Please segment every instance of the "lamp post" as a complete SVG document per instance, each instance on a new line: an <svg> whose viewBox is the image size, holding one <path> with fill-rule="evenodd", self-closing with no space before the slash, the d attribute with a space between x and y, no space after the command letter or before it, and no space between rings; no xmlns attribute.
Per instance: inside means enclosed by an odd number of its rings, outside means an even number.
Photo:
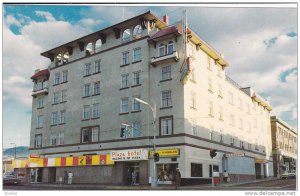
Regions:
<svg viewBox="0 0 300 196"><path fill-rule="evenodd" d="M14 144L15 145L14 149L15 151L15 156L14 157L16 161L16 144L17 143L11 143L9 144Z"/></svg>
<svg viewBox="0 0 300 196"><path fill-rule="evenodd" d="M152 112L153 116L153 149L155 154L156 152L156 130L155 132L156 126L155 127L156 123L156 104L154 104L153 108L149 103L138 98L134 98L136 101L145 105L149 106ZM154 158L153 159L153 172L152 176L153 175L151 183L151 187L157 187L156 168L156 164Z"/></svg>

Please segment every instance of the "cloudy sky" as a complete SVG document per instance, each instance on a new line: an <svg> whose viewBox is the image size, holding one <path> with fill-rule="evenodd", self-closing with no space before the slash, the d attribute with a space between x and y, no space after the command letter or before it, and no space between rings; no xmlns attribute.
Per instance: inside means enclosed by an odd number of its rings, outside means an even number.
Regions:
<svg viewBox="0 0 300 196"><path fill-rule="evenodd" d="M243 87L251 86L257 92L268 100L273 107L272 114L280 117L293 127L297 128L297 43L298 36L297 27L297 8L289 7L258 7L254 4L249 7L218 7L193 5L187 8L189 27L214 48L225 56L230 65L226 73ZM50 60L40 55L40 53L88 34L150 10L161 18L165 13L169 15L171 23L181 20L183 6L176 5L167 7L150 5L127 6L123 5L114 6L94 5L90 6L36 5L15 5L3 4L3 69L3 147L13 147L12 143L28 146L31 122L32 86L31 76L37 68L41 69L45 68L50 64Z"/></svg>

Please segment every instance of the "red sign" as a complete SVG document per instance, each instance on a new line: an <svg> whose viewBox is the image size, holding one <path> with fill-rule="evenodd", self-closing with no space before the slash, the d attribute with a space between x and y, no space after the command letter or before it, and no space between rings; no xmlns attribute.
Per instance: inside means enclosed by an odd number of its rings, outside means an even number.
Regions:
<svg viewBox="0 0 300 196"><path fill-rule="evenodd" d="M40 155L32 154L30 154L30 158L40 158Z"/></svg>

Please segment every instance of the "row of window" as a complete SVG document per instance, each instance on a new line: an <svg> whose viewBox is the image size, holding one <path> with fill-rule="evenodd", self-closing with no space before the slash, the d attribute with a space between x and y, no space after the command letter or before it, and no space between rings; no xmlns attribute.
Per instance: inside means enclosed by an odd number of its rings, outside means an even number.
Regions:
<svg viewBox="0 0 300 196"><path fill-rule="evenodd" d="M89 76L93 74L96 74L101 72L101 60L97 60L94 62L93 69L92 71L92 63L89 63L91 62L85 64L84 66L83 75L84 77Z"/></svg>
<svg viewBox="0 0 300 196"><path fill-rule="evenodd" d="M91 127L86 127L81 129L81 143L89 143L96 142L100 141L100 127L98 126L93 126ZM169 117L161 117L160 120L160 135L169 135L173 134L173 117L171 116ZM124 135L123 138L127 138L138 137L142 136L141 127L141 123L139 122L133 122L132 124L132 128L128 129ZM62 131L58 133L52 133L51 136L50 141L51 145L60 145L64 144L64 132ZM35 137L35 148L41 148L42 146L42 134L36 134Z"/></svg>
<svg viewBox="0 0 300 196"><path fill-rule="evenodd" d="M67 90L63 90L60 92L54 92L53 95L53 99L52 104L57 104L62 103L67 101Z"/></svg>
<svg viewBox="0 0 300 196"><path fill-rule="evenodd" d="M34 90L35 91L44 90L42 89L47 88L48 84L48 81L46 80L44 81L40 81L35 83Z"/></svg>
<svg viewBox="0 0 300 196"><path fill-rule="evenodd" d="M161 43L159 46L158 52L158 56L160 57L162 56L169 55L173 54L174 50L174 43L173 41L169 41L168 44Z"/></svg>
<svg viewBox="0 0 300 196"><path fill-rule="evenodd" d="M100 81L95 82L93 84L93 89L92 86L90 83L86 84L84 84L83 91L83 96L86 97L93 95L99 95L100 93Z"/></svg>
<svg viewBox="0 0 300 196"><path fill-rule="evenodd" d="M142 60L142 56L141 49L140 47L138 48L134 48L133 51L133 58L132 63L139 62ZM124 51L126 52L122 52L122 65L120 66L129 65L130 63L130 51Z"/></svg>
<svg viewBox="0 0 300 196"><path fill-rule="evenodd" d="M100 105L99 103L95 103L92 105L84 105L83 108L82 119L84 120L88 120L92 118L92 119L99 118L100 116Z"/></svg>
<svg viewBox="0 0 300 196"><path fill-rule="evenodd" d="M53 85L59 85L60 83L64 83L68 81L68 70L66 70L62 72L62 79L61 77L61 73L56 73L54 74L54 78Z"/></svg>
<svg viewBox="0 0 300 196"><path fill-rule="evenodd" d="M66 112L67 111L63 110L59 112L58 111L52 112L51 125L65 124L66 122ZM43 128L44 121L43 119L43 115L39 115L37 118L37 128Z"/></svg>
<svg viewBox="0 0 300 196"><path fill-rule="evenodd" d="M291 134L287 131L283 129L280 127L278 127L278 134L284 136L285 138L289 138L291 141L296 142L296 137Z"/></svg>

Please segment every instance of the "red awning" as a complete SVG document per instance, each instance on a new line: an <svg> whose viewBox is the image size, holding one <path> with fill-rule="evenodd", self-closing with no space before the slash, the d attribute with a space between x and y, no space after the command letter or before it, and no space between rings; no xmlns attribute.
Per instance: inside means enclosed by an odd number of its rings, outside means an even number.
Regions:
<svg viewBox="0 0 300 196"><path fill-rule="evenodd" d="M32 79L36 79L41 76L49 76L50 74L49 70L47 69L43 69L45 70L42 70L34 74L31 78Z"/></svg>

